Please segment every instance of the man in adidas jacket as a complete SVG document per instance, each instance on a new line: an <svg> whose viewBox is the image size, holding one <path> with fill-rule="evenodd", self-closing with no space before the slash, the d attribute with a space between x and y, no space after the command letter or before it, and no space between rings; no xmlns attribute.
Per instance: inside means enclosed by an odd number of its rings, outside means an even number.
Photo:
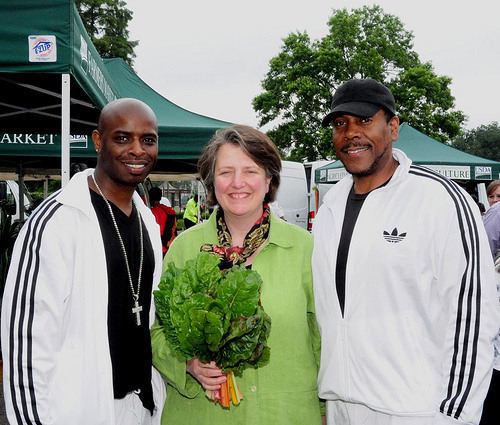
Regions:
<svg viewBox="0 0 500 425"><path fill-rule="evenodd" d="M16 242L3 299L2 312L2 347L4 366L4 394L9 424L78 425L100 425L129 424L121 414L133 408L137 412L141 406L135 393L117 401L114 396L112 361L110 354L110 336L108 332L108 292L109 288L106 253L99 221L91 197L92 168L75 175L65 188L44 201L23 226ZM146 229L154 252L152 286L157 286L161 273L162 260L160 236L155 219L134 189L150 170L156 159L155 148L149 134L152 154L150 159L138 145L144 128L149 132L156 122L153 111L135 99L120 99L107 105L102 111L99 130L103 137L98 146L98 162L95 173L104 193L117 205L109 190L111 186L130 203L134 202ZM164 384L158 372L151 366L153 397L156 413L145 412L147 423L134 418L133 424L159 424L165 396ZM142 292L139 300L150 300L150 308L143 307L150 315L142 317L146 337L149 342L149 328L154 320L154 307L151 293ZM140 171L127 165L139 162L148 165ZM120 179L129 178L128 184L116 184ZM126 296L130 290L128 282L124 281ZM132 370L139 365L131 363L128 368ZM113 134L113 142L108 137L108 132ZM128 307L126 311L134 318Z"/></svg>
<svg viewBox="0 0 500 425"><path fill-rule="evenodd" d="M394 112L394 99L388 88L373 80L350 80L339 87L334 96L332 110L323 121L323 126L333 124L333 143L338 156L350 174L334 186L325 197L316 219L314 229L313 275L317 318L322 340L321 364L318 383L320 397L327 399L327 424L389 424L394 425L477 424L481 416L482 405L489 386L493 360L492 342L500 323L493 266L487 240L477 207L470 197L455 183L428 169L413 164L401 151L392 148L392 142L398 139L399 121Z"/></svg>

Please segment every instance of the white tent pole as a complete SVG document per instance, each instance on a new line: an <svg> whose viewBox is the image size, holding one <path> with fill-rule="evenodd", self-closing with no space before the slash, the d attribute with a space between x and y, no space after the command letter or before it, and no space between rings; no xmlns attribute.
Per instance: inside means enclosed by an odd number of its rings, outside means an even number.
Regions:
<svg viewBox="0 0 500 425"><path fill-rule="evenodd" d="M62 74L62 113L61 142L61 171L62 187L65 187L70 178L70 138L70 74Z"/></svg>

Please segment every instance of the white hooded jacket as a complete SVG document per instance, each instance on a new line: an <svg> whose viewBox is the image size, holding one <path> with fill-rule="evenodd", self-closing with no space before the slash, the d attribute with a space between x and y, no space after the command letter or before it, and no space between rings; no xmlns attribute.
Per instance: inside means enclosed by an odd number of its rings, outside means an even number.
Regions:
<svg viewBox="0 0 500 425"><path fill-rule="evenodd" d="M89 169L74 176L66 188L44 201L23 226L16 242L4 294L2 310L2 346L4 365L4 393L8 417L11 424L75 425L110 425L115 423L113 387L107 323L108 288L105 252L99 223L91 201L87 179L93 170ZM155 254L154 290L159 283L162 260L160 234L154 217L135 192L134 198L148 231ZM153 390L156 409L153 423L159 423L165 395L164 384L158 372L153 368ZM153 298L150 313L150 326L154 321Z"/></svg>
<svg viewBox="0 0 500 425"><path fill-rule="evenodd" d="M316 312L322 340L321 366L319 374L319 390L321 398L362 404L376 411L398 416L434 417L433 423L478 424L490 380L493 358L492 341L500 324L493 264L486 236L477 207L472 200L457 184L426 168L412 164L402 151L394 149L392 153L400 164L388 184L371 192L365 200L354 228L347 258L345 292L345 311L342 317L335 284L335 270L337 251L348 195L353 183L352 175L345 177L328 192L316 218L314 229L315 244L313 258L313 270Z"/></svg>

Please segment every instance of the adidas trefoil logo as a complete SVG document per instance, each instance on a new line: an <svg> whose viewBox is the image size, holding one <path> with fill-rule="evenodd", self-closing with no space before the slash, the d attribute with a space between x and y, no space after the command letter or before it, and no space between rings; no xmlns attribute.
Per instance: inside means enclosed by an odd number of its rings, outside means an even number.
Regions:
<svg viewBox="0 0 500 425"><path fill-rule="evenodd" d="M397 228L394 228L392 232L393 233L390 233L386 231L383 232L384 239L391 243L398 243L402 241L407 235L406 231L405 233L398 234L398 232Z"/></svg>

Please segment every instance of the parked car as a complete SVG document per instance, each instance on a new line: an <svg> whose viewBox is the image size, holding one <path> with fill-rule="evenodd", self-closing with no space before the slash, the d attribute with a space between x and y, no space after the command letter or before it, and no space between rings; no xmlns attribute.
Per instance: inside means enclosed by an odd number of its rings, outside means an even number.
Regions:
<svg viewBox="0 0 500 425"><path fill-rule="evenodd" d="M25 186L24 187L24 196L23 210L21 211L20 195L19 190L19 186L17 182L12 180L7 180L3 181L0 181L0 205L4 210L8 214L11 216L13 221L19 221L23 222L28 217L31 210L31 198Z"/></svg>

